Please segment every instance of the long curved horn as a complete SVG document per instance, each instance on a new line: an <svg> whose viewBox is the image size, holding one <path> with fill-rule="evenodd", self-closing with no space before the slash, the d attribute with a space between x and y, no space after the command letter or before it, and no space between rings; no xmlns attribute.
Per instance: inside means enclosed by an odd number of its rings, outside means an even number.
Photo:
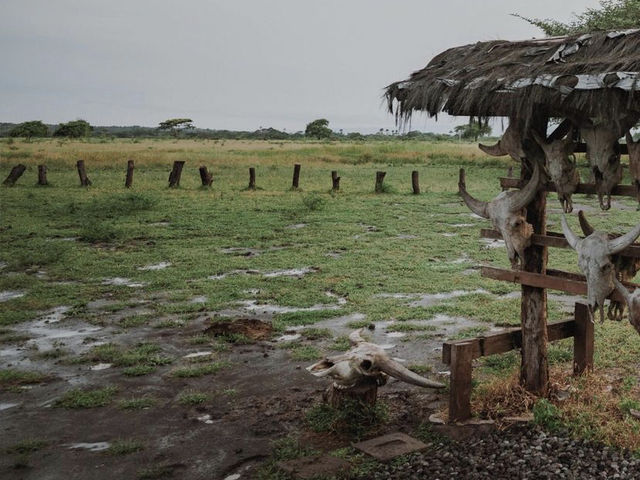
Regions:
<svg viewBox="0 0 640 480"><path fill-rule="evenodd" d="M543 139L537 131L533 130L531 130L531 134L533 138L536 142L542 149L542 150L546 152L547 142L545 139Z"/></svg>
<svg viewBox="0 0 640 480"><path fill-rule="evenodd" d="M458 185L459 189L459 193L462 197L465 203L472 212L480 216L485 218L489 218L488 209L488 202L484 202L476 199L471 196L466 190L465 173L464 169L460 169L459 176L459 181Z"/></svg>
<svg viewBox="0 0 640 480"><path fill-rule="evenodd" d="M626 248L633 243L636 238L640 235L640 222L629 232L621 236L614 239L610 240L608 244L610 253L615 254Z"/></svg>
<svg viewBox="0 0 640 480"><path fill-rule="evenodd" d="M590 224L586 218L583 211L581 210L578 212L579 222L582 230L585 236L588 236L592 234L595 230Z"/></svg>
<svg viewBox="0 0 640 480"><path fill-rule="evenodd" d="M501 142L502 141L498 141L495 145L491 146L484 145L479 142L478 146L481 150L489 155L494 156L504 156L508 154L502 147Z"/></svg>
<svg viewBox="0 0 640 480"><path fill-rule="evenodd" d="M622 295L625 300L630 309L631 299L631 295L630 293L624 285L614 276L614 284L619 293Z"/></svg>
<svg viewBox="0 0 640 480"><path fill-rule="evenodd" d="M534 171L527 185L513 195L510 202L509 209L514 212L518 211L527 206L533 199L537 193L540 180L540 167L536 161L534 164Z"/></svg>
<svg viewBox="0 0 640 480"><path fill-rule="evenodd" d="M397 379L405 382L411 384L423 387L438 388L445 388L444 384L425 378L415 373L398 363L388 358L380 359L378 365L381 371Z"/></svg>
<svg viewBox="0 0 640 480"><path fill-rule="evenodd" d="M360 343L366 342L366 341L361 335L362 328L358 330L356 330L349 335L349 340L351 345L354 346L358 345Z"/></svg>
<svg viewBox="0 0 640 480"><path fill-rule="evenodd" d="M567 241L571 247L575 250L577 249L581 240L575 235L569 227L567 223L566 218L563 213L561 217L561 222L563 233Z"/></svg>

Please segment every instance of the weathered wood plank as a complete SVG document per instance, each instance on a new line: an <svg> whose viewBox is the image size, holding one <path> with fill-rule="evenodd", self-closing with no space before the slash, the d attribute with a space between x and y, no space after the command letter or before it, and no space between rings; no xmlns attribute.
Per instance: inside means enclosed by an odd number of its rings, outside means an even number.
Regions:
<svg viewBox="0 0 640 480"><path fill-rule="evenodd" d="M579 303L575 303L575 310L574 359L573 365L574 375L578 375L593 369L594 359L594 324L591 320L588 308L585 304Z"/></svg>
<svg viewBox="0 0 640 480"><path fill-rule="evenodd" d="M612 195L619 196L626 196L636 198L637 196L637 192L635 186L631 185L623 185L619 184L612 189ZM526 181L515 178L502 177L499 179L501 188L505 189L510 188L520 188L526 184ZM596 188L594 184L579 183L575 193L586 194L596 194ZM544 185L544 190L548 192L555 192L557 188L552 184L548 183Z"/></svg>

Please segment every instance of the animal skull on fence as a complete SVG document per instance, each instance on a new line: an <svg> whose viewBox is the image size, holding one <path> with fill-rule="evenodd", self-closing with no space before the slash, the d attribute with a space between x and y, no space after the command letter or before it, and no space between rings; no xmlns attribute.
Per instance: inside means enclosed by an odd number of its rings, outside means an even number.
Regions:
<svg viewBox="0 0 640 480"><path fill-rule="evenodd" d="M624 298L629 310L628 316L631 324L636 330L640 334L640 289L636 289L632 294L627 289L618 279L614 278L615 287Z"/></svg>
<svg viewBox="0 0 640 480"><path fill-rule="evenodd" d="M575 157L573 155L575 144L572 138L572 131L569 131L565 139L553 140L549 142L538 134L535 130L532 130L532 136L544 152L546 158L549 175L556 188L558 198L565 213L569 213L573 210L572 201L572 195L575 191L580 181L580 177L576 167Z"/></svg>
<svg viewBox="0 0 640 480"><path fill-rule="evenodd" d="M632 183L636 186L637 196L638 201L640 202L640 141L634 142L632 135L628 131L626 134L627 145L629 157L629 167Z"/></svg>
<svg viewBox="0 0 640 480"><path fill-rule="evenodd" d="M640 259L618 255L611 255L611 259L615 269L615 278L625 281L631 280L640 269ZM616 300L611 300L608 307L607 316L610 320L621 321L623 316L625 308L625 302L621 302ZM587 220L583 212L579 211L579 220L581 228L586 237L591 235L595 230ZM612 235L608 238L615 238Z"/></svg>
<svg viewBox="0 0 640 480"><path fill-rule="evenodd" d="M518 191L502 192L492 200L488 202L481 201L474 198L466 191L465 174L464 169L460 169L459 184L459 192L465 203L473 213L491 220L492 224L501 234L505 242L510 262L514 269L518 267L518 259L523 266L524 260L524 250L530 245L533 228L526 220L526 207L534 198L538 190L540 179L540 166L535 162L533 174L527 185Z"/></svg>
<svg viewBox="0 0 640 480"><path fill-rule="evenodd" d="M356 330L349 335L349 339L352 346L351 350L343 354L326 358L308 367L307 370L314 375L320 377L328 376L333 379L335 388L349 388L354 387L369 379L375 379L378 385L384 385L388 375L404 382L423 387L438 388L445 388L444 384L427 379L411 371L390 357L380 346L365 341L361 335L361 330Z"/></svg>
<svg viewBox="0 0 640 480"><path fill-rule="evenodd" d="M566 217L562 215L561 222L563 232L568 243L578 254L578 266L586 278L588 292L587 297L589 308L593 318L596 309L600 310L600 320L604 322L604 302L606 298L614 289L615 267L611 259L611 255L617 254L630 245L640 234L640 224L636 225L631 231L619 237L611 239L605 232L594 231L584 239L577 237L567 224Z"/></svg>
<svg viewBox="0 0 640 480"><path fill-rule="evenodd" d="M495 145L491 146L480 144L478 146L482 151L492 156L500 156L509 155L516 161L521 162L526 156L522 144L522 136L519 130L519 127L515 120L511 119L509 125L505 130L500 140Z"/></svg>

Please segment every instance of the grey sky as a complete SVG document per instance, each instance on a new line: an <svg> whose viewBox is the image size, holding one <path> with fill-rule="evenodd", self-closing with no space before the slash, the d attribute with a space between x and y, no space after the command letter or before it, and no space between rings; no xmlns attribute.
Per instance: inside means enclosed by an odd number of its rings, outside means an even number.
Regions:
<svg viewBox="0 0 640 480"><path fill-rule="evenodd" d="M435 54L450 47L482 40L540 37L541 32L509 14L515 11L525 16L571 19L571 14L598 5L597 0L488 0L484 1L456 0L172 0L0 0L0 121L23 121L37 119L52 123L83 118L96 125L155 125L166 118L188 116L200 127L254 130L260 126L296 131L303 129L307 121L322 117L329 119L333 130L368 131L394 127L393 119L381 106L382 87L425 65ZM446 132L458 122L444 117L438 121L415 118L413 128Z"/></svg>

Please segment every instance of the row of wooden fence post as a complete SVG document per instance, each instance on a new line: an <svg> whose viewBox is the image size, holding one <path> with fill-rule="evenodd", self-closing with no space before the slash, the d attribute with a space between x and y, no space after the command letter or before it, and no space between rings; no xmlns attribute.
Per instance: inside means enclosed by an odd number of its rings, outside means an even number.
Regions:
<svg viewBox="0 0 640 480"><path fill-rule="evenodd" d="M174 161L169 177L168 181L170 189L179 187L181 176L185 161ZM15 165L2 185L13 186L26 170L26 166L22 164ZM76 166L80 181L81 186L90 186L92 183L87 174L84 160L77 160ZM213 175L208 170L206 166L201 166L199 170L201 181L203 187L210 187L213 182ZM383 171L377 171L375 179L375 193L384 193L384 179L387 173ZM126 189L132 187L133 183L134 161L128 159L127 166L125 184ZM38 185L48 185L47 176L47 169L46 165L38 165ZM301 168L301 164L295 164L294 169L291 190L298 190L300 177ZM413 193L418 195L420 192L418 171L413 171L411 176ZM249 190L256 190L256 171L254 167L249 167ZM340 178L335 170L331 171L332 191L337 192L340 188Z"/></svg>

